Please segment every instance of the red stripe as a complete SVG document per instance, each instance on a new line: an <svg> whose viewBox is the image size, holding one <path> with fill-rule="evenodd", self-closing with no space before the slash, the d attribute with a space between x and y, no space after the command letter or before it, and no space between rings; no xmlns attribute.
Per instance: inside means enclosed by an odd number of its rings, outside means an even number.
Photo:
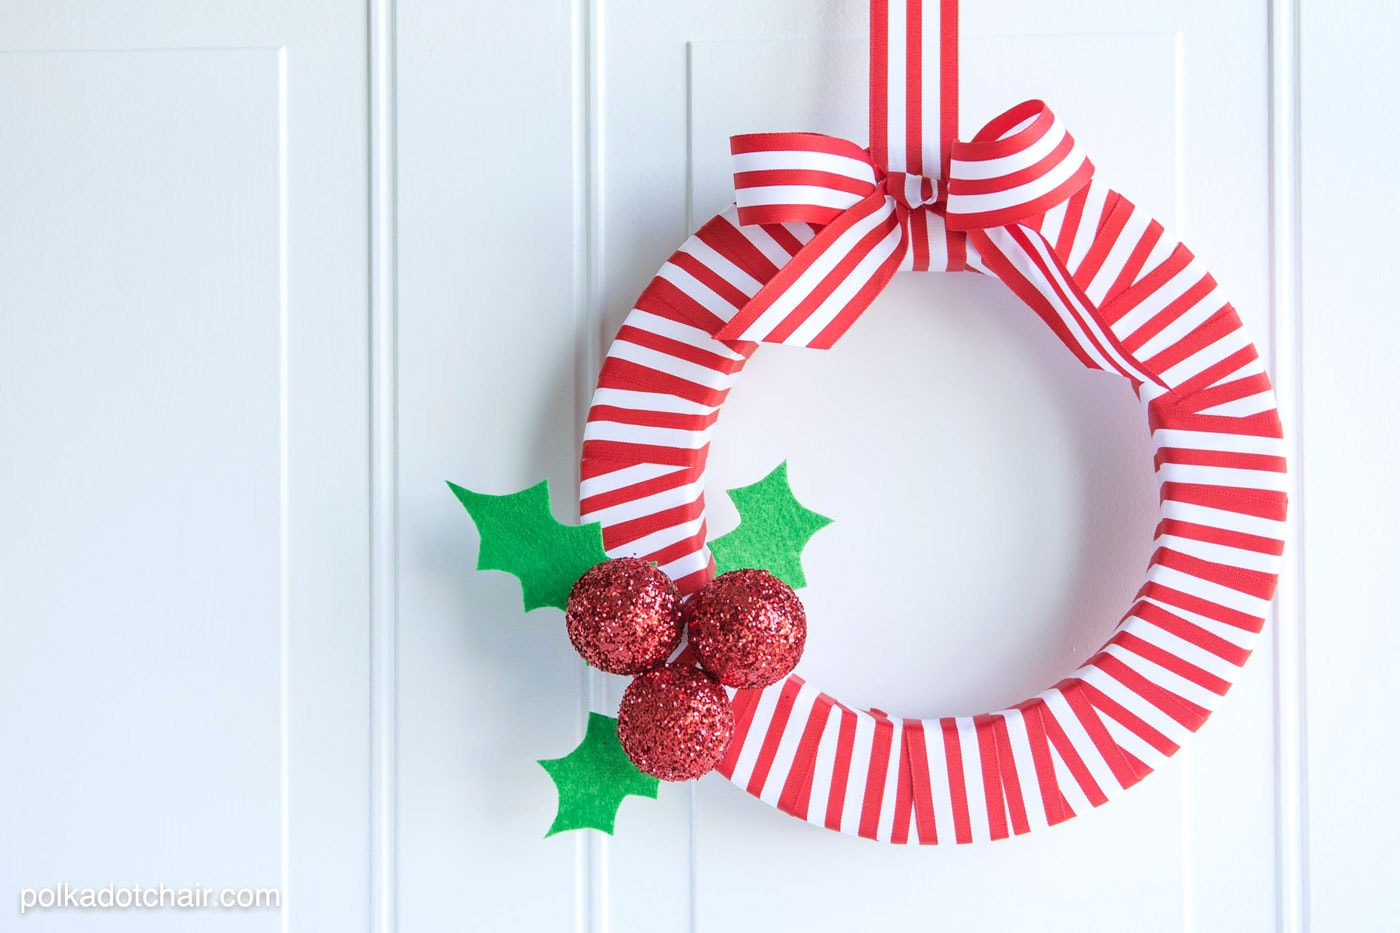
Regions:
<svg viewBox="0 0 1400 933"><path fill-rule="evenodd" d="M1108 643L1117 645L1182 677L1220 696L1224 696L1230 686L1229 682L1138 636L1125 631L1119 631Z"/></svg>
<svg viewBox="0 0 1400 933"><path fill-rule="evenodd" d="M995 840L1007 838L1009 834L1005 805L1002 794L1002 784L992 717L986 714L975 716L974 720L985 802L991 839Z"/></svg>
<svg viewBox="0 0 1400 933"><path fill-rule="evenodd" d="M1041 792L1041 802L1049 825L1054 825L1075 815L1060 791L1049 747L1044 720L1046 715L1045 702L1037 697L1018 704L1026 729L1037 779Z"/></svg>
<svg viewBox="0 0 1400 933"><path fill-rule="evenodd" d="M905 130L904 135L906 170L909 174L924 175L922 152L923 133L922 118L922 92L924 59L923 40L923 15L922 0L906 0L905 51ZM928 243L923 244L926 258ZM927 269L927 260L922 268Z"/></svg>
<svg viewBox="0 0 1400 933"><path fill-rule="evenodd" d="M1230 588L1262 600L1271 599L1276 583L1276 575L1268 573L1229 566L1178 552L1163 545L1153 555L1151 564L1160 564L1197 578Z"/></svg>
<svg viewBox="0 0 1400 933"><path fill-rule="evenodd" d="M870 0L870 34L869 135L872 158L876 165L888 168L888 74L889 70L888 41L889 12L887 0Z"/></svg>
<svg viewBox="0 0 1400 933"><path fill-rule="evenodd" d="M902 741L900 746L899 771L896 790L895 809L890 842L897 844L907 844L913 813L913 782L912 765L907 744ZM901 739L907 737L907 733L901 726Z"/></svg>
<svg viewBox="0 0 1400 933"><path fill-rule="evenodd" d="M803 819L807 819L815 761L821 737L829 717L833 700L821 693L811 709L777 805L783 811Z"/></svg>
<svg viewBox="0 0 1400 933"><path fill-rule="evenodd" d="M1163 446L1154 456L1154 467L1167 463L1225 467L1282 473L1286 473L1286 459L1280 456L1184 447Z"/></svg>
<svg viewBox="0 0 1400 933"><path fill-rule="evenodd" d="M1283 553L1284 543L1281 539L1222 529L1207 525L1172 519L1167 519L1159 523L1156 530L1156 536L1170 535L1253 551L1257 553L1278 556Z"/></svg>
<svg viewBox="0 0 1400 933"><path fill-rule="evenodd" d="M1012 830L1015 834L1020 835L1030 831L1023 795L1005 717L1001 715L992 716L993 733L996 743L1003 794L1009 808Z"/></svg>
<svg viewBox="0 0 1400 933"><path fill-rule="evenodd" d="M1158 604L1139 600L1132 610L1132 615L1237 666L1242 666L1249 657L1248 651L1174 614Z"/></svg>
<svg viewBox="0 0 1400 933"><path fill-rule="evenodd" d="M953 807L955 839L958 844L966 844L972 841L970 818L967 799L967 790L963 767L959 733L954 718L942 718L940 722L944 741L946 761Z"/></svg>
<svg viewBox="0 0 1400 933"><path fill-rule="evenodd" d="M802 680L795 676L791 676L783 683L752 774L747 784L748 792L756 796L760 795L770 771L793 707L795 699L802 686Z"/></svg>
<svg viewBox="0 0 1400 933"><path fill-rule="evenodd" d="M904 724L904 755L911 765L914 820L920 844L936 844L937 835L927 751L923 722L916 719L905 719Z"/></svg>
<svg viewBox="0 0 1400 933"><path fill-rule="evenodd" d="M958 136L959 102L959 0L941 0L940 17L940 105L939 109L940 123L939 131L941 164L940 177L947 180L950 176L950 163L953 145ZM954 237L950 237L950 268L962 268L965 263L965 247L962 236L957 236L957 245L962 253L962 261L955 266L952 262L953 243Z"/></svg>
<svg viewBox="0 0 1400 933"><path fill-rule="evenodd" d="M876 719L871 753L866 776L861 815L858 830L859 835L866 838L875 839L877 835L885 785L887 776L894 729L893 724L886 715L878 711L870 710Z"/></svg>

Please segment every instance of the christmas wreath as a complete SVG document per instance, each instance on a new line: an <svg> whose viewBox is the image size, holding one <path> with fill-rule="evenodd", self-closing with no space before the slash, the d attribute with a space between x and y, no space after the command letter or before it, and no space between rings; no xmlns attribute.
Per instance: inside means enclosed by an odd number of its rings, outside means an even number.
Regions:
<svg viewBox="0 0 1400 933"><path fill-rule="evenodd" d="M593 713L584 742L568 757L541 762L559 787L560 807L552 831L590 826L608 830L625 795L656 796L658 779L691 779L713 769L760 799L811 823L881 841L928 844L1005 838L1081 814L1141 780L1198 729L1223 698L1256 643L1276 584L1286 509L1282 435L1269 378L1234 309L1200 262L1144 211L1097 179L1088 157L1044 102L1028 101L993 119L967 142L957 142L957 3L871 1L870 146L805 132L734 137L735 202L677 249L643 291L607 353L583 438L580 527L554 521L543 484L508 497L453 488L482 531L479 568L508 570L521 578L525 608L564 608L568 635L587 663L631 677L616 719ZM839 339L899 270L969 272L997 277L1040 317L1085 366L1125 376L1147 412L1161 502L1153 554L1141 587L1105 644L1061 682L1009 708L968 716L902 718L845 704L794 673L806 636L800 553L807 539L830 521L796 502L785 469L732 494L742 519L737 530L707 543L704 490L710 434L731 386L762 342L826 349Z"/></svg>

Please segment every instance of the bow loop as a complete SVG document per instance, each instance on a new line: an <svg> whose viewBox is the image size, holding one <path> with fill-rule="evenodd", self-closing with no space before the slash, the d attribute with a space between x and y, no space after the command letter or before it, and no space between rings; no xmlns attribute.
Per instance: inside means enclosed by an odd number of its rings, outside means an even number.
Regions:
<svg viewBox="0 0 1400 933"><path fill-rule="evenodd" d="M815 133L763 133L731 137L731 148L739 221L744 224L795 223L826 225L878 189L877 171L867 151L850 141Z"/></svg>

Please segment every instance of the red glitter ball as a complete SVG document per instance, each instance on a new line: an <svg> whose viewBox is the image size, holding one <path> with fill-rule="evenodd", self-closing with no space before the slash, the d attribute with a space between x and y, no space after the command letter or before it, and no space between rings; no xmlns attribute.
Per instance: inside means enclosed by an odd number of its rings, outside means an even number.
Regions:
<svg viewBox="0 0 1400 933"><path fill-rule="evenodd" d="M681 781L697 778L713 769L726 753L733 733L734 716L727 694L718 683L699 669L686 665L672 665L636 677L625 690L618 713L618 738L626 754L643 772L668 781Z"/></svg>
<svg viewBox="0 0 1400 933"><path fill-rule="evenodd" d="M681 617L689 628L689 640L703 668L725 685L744 688L762 688L782 679L796 667L805 645L806 621L804 608L792 588L764 570L746 569L728 572L714 579L686 603Z"/></svg>
<svg viewBox="0 0 1400 933"><path fill-rule="evenodd" d="M566 625L571 642L582 657L596 668L613 674L638 674L663 664L679 643L683 631L680 619L680 595L673 581L653 565L638 558L617 558L598 564L583 575L574 585L566 606Z"/></svg>

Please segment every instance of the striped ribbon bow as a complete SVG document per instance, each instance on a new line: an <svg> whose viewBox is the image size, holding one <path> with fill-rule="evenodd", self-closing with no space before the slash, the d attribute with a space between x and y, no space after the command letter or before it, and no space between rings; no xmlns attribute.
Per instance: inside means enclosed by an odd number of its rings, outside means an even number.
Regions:
<svg viewBox="0 0 1400 933"><path fill-rule="evenodd" d="M870 149L842 139L811 133L771 133L736 136L731 141L739 223L744 224L810 224L822 228L716 335L720 339L830 348L865 310L898 270L979 271L969 261L966 231L1011 222L1034 213L1025 209L1051 195L1066 196L1089 182L1093 167L1043 103L1030 101L995 119L969 143L956 142L958 109L958 0L871 0ZM925 62L925 47L937 53Z"/></svg>

